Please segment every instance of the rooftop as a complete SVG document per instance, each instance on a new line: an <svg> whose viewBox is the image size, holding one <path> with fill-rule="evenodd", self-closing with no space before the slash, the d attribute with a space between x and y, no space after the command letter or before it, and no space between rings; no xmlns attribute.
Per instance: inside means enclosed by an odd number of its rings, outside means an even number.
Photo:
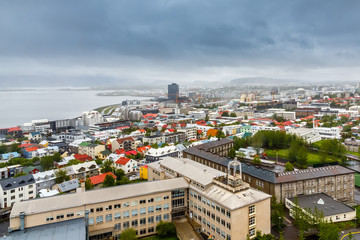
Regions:
<svg viewBox="0 0 360 240"><path fill-rule="evenodd" d="M228 144L233 142L233 140L226 138L222 138L224 139L221 139L217 141L213 141L199 145L196 146L196 148L201 149L206 151L215 147L222 146L220 145Z"/></svg>
<svg viewBox="0 0 360 240"><path fill-rule="evenodd" d="M183 178L175 178L166 180L145 182L133 184L123 185L112 187L93 190L89 191L58 195L53 197L27 200L15 203L11 212L11 218L18 216L20 212L25 212L25 214L32 214L55 211L55 210L64 209L81 206L109 201L125 199L138 196L141 196L179 189L188 187L187 181Z"/></svg>
<svg viewBox="0 0 360 240"><path fill-rule="evenodd" d="M20 187L25 186L29 184L34 184L35 182L35 181L34 177L30 174L27 175L14 178L10 178L6 179L0 181L0 184L3 190L9 190L11 189Z"/></svg>

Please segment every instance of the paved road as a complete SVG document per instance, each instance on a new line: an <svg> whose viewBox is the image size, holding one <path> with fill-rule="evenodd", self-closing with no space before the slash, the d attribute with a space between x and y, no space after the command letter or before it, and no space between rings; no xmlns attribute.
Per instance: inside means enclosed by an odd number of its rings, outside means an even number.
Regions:
<svg viewBox="0 0 360 240"><path fill-rule="evenodd" d="M187 220L186 218L181 218L183 219L178 219L173 221L180 236L180 239L185 240L201 240L195 232L191 225Z"/></svg>
<svg viewBox="0 0 360 240"><path fill-rule="evenodd" d="M360 240L360 229L353 229L349 230L341 232L340 236L340 240L349 240L348 236L349 234L349 232L351 232L353 236L353 238L351 239L356 240Z"/></svg>

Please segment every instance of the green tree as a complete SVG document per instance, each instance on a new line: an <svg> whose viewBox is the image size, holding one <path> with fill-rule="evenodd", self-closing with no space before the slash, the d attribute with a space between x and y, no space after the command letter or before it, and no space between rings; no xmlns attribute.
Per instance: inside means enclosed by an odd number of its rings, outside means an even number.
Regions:
<svg viewBox="0 0 360 240"><path fill-rule="evenodd" d="M224 117L229 117L229 112L228 111L224 111L221 116Z"/></svg>
<svg viewBox="0 0 360 240"><path fill-rule="evenodd" d="M22 172L20 173L19 173L15 175L14 174L14 178L27 175L27 174Z"/></svg>
<svg viewBox="0 0 360 240"><path fill-rule="evenodd" d="M293 164L292 166L291 162L286 162L285 167L285 171L293 171L294 169Z"/></svg>
<svg viewBox="0 0 360 240"><path fill-rule="evenodd" d="M85 188L86 190L90 190L94 188L94 186L91 181L90 178L86 178L85 184Z"/></svg>
<svg viewBox="0 0 360 240"><path fill-rule="evenodd" d="M19 149L19 145L15 143L11 145L10 148L10 152L17 152Z"/></svg>
<svg viewBox="0 0 360 240"><path fill-rule="evenodd" d="M159 147L157 143L155 143L151 145L151 148L158 149Z"/></svg>
<svg viewBox="0 0 360 240"><path fill-rule="evenodd" d="M59 152L55 152L53 156L54 161L59 162L61 160L61 156Z"/></svg>
<svg viewBox="0 0 360 240"><path fill-rule="evenodd" d="M230 117L237 117L236 113L232 112L230 115Z"/></svg>
<svg viewBox="0 0 360 240"><path fill-rule="evenodd" d="M235 158L236 157L236 153L234 148L232 148L229 150L228 157L231 158Z"/></svg>
<svg viewBox="0 0 360 240"><path fill-rule="evenodd" d="M61 183L65 181L69 181L70 180L70 176L67 175L67 170L65 169L60 169L57 171L55 171L55 181L57 184Z"/></svg>
<svg viewBox="0 0 360 240"><path fill-rule="evenodd" d="M352 233L353 232L349 232L347 236L347 240L354 240L354 237Z"/></svg>
<svg viewBox="0 0 360 240"><path fill-rule="evenodd" d="M305 168L307 167L307 158L308 152L305 146L301 141L297 140L291 142L289 150L289 156L288 154L289 161L296 164L297 166Z"/></svg>
<svg viewBox="0 0 360 240"><path fill-rule="evenodd" d="M273 197L271 203L271 221L274 225L274 229L279 232L281 231L281 230L284 226L284 217L285 215L284 206L281 202L277 202L277 201L276 197Z"/></svg>
<svg viewBox="0 0 360 240"><path fill-rule="evenodd" d="M0 145L0 154L6 153L7 151L7 146L5 145Z"/></svg>
<svg viewBox="0 0 360 240"><path fill-rule="evenodd" d="M137 240L136 231L136 230L132 228L128 228L124 230L121 233L120 240Z"/></svg>
<svg viewBox="0 0 360 240"><path fill-rule="evenodd" d="M108 187L115 186L116 184L115 178L110 174L106 175L104 180L102 184L103 187Z"/></svg>
<svg viewBox="0 0 360 240"><path fill-rule="evenodd" d="M40 165L42 166L44 170L48 170L52 168L53 168L54 164L54 161L52 156L44 156L46 157L42 157L40 161Z"/></svg>
<svg viewBox="0 0 360 240"><path fill-rule="evenodd" d="M319 240L338 240L339 238L340 230L335 224L331 223L323 222L325 223L320 223L318 237L319 235Z"/></svg>
<svg viewBox="0 0 360 240"><path fill-rule="evenodd" d="M118 180L119 180L124 177L125 177L125 172L121 169L116 169L114 172L115 175Z"/></svg>
<svg viewBox="0 0 360 240"><path fill-rule="evenodd" d="M226 138L226 136L223 131L219 130L218 129L216 136L218 139L225 138Z"/></svg>
<svg viewBox="0 0 360 240"><path fill-rule="evenodd" d="M252 161L253 164L256 165L260 165L261 163L260 157L257 155L255 155Z"/></svg>
<svg viewBox="0 0 360 240"><path fill-rule="evenodd" d="M171 222L167 222L161 221L157 224L156 228L156 232L160 238L170 237L171 236L175 236L176 234L176 230L175 225Z"/></svg>
<svg viewBox="0 0 360 240"><path fill-rule="evenodd" d="M101 169L101 173L113 172L114 170L113 162L109 159L107 161L106 159L103 163L103 165Z"/></svg>
<svg viewBox="0 0 360 240"><path fill-rule="evenodd" d="M95 161L97 165L102 165L103 161L100 159L96 159Z"/></svg>

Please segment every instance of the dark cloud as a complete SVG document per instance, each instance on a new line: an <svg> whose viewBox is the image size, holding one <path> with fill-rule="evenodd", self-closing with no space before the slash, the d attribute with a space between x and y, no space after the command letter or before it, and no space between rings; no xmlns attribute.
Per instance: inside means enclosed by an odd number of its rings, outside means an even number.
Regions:
<svg viewBox="0 0 360 240"><path fill-rule="evenodd" d="M343 1L327 0L316 1L304 0L281 1L227 0L218 1L210 0L178 0L174 1L154 0L103 1L95 0L71 1L24 1L13 0L0 2L0 63L5 63L6 67L0 67L0 74L14 74L15 70L24 71L23 65L29 61L41 72L46 72L43 68L51 66L61 73L61 67L66 68L69 75L74 73L69 67L80 68L85 66L102 68L96 73L114 75L114 68L129 66L139 71L130 73L123 69L119 74L140 74L147 73L153 77L159 76L163 77L169 72L185 73L194 68L241 68L256 69L261 68L288 69L310 69L340 67L355 67L360 59L360 29L357 25L360 21L360 2L356 0ZM79 75L89 75L88 69L74 71ZM107 74L106 66L113 69ZM229 71L231 76L238 73ZM271 70L268 77L275 72Z"/></svg>

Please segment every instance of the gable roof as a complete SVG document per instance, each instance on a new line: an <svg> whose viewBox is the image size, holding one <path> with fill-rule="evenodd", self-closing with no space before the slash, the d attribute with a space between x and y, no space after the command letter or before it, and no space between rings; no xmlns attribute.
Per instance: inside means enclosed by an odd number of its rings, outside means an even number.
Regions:
<svg viewBox="0 0 360 240"><path fill-rule="evenodd" d="M30 184L34 184L35 182L35 181L34 177L30 174L27 175L14 178L13 177L11 178L5 179L0 181L0 184L3 190L9 190L15 188L21 187Z"/></svg>
<svg viewBox="0 0 360 240"><path fill-rule="evenodd" d="M132 142L136 141L131 137L127 137L125 138L117 139L116 141L120 144L121 144L126 141L134 141Z"/></svg>
<svg viewBox="0 0 360 240"><path fill-rule="evenodd" d="M61 191L61 192L65 192L69 191L74 190L79 187L80 184L78 179L71 179L73 180L66 181L62 183L58 184L58 186Z"/></svg>
<svg viewBox="0 0 360 240"><path fill-rule="evenodd" d="M99 184L103 182L104 182L105 178L108 175L112 175L116 180L116 176L111 172L106 172L108 173L105 173L91 177L89 178L92 184L95 185Z"/></svg>
<svg viewBox="0 0 360 240"><path fill-rule="evenodd" d="M114 163L121 165L126 165L131 159L125 157L121 157Z"/></svg>

